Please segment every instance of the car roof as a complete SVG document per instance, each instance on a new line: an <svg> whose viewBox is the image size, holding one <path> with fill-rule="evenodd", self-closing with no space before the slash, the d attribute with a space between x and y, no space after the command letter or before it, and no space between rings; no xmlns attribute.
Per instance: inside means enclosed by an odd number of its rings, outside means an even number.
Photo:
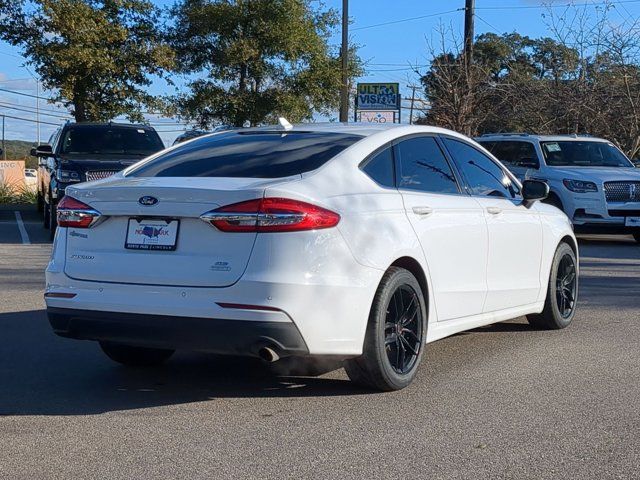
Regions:
<svg viewBox="0 0 640 480"><path fill-rule="evenodd" d="M79 126L82 127L88 126L89 127L108 127L112 126L119 127L136 129L155 130L154 128L148 125L142 124L123 123L117 122L68 122L63 126L67 128Z"/></svg>
<svg viewBox="0 0 640 480"><path fill-rule="evenodd" d="M292 125L292 129L286 130L273 125L267 126L237 129L232 131L244 133L253 131L260 132L270 131L282 133L303 132L335 133L350 134L366 137L384 132L394 131L399 135L407 135L413 133L425 133L446 134L462 138L467 138L453 131L438 127L425 125L391 124L363 123L357 123L324 122L322 123L308 123Z"/></svg>
<svg viewBox="0 0 640 480"><path fill-rule="evenodd" d="M540 135L521 133L498 133L494 134L485 134L475 138L475 140L479 142L486 141L502 141L525 140L533 140L545 142L572 141L606 142L611 143L609 140L597 137L586 135Z"/></svg>

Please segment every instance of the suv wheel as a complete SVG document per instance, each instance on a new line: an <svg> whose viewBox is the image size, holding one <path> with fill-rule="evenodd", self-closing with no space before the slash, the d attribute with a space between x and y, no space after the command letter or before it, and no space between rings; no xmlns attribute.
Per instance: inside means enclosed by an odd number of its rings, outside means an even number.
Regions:
<svg viewBox="0 0 640 480"><path fill-rule="evenodd" d="M49 211L49 239L53 241L57 227L57 207L50 198Z"/></svg>
<svg viewBox="0 0 640 480"><path fill-rule="evenodd" d="M544 329L561 329L569 326L574 316L578 291L577 262L576 256L573 250L568 244L563 242L558 247L553 259L544 308L541 314L527 315L528 322L534 327Z"/></svg>
<svg viewBox="0 0 640 480"><path fill-rule="evenodd" d="M162 363L172 356L175 351L173 350L152 348L138 347L108 342L99 342L101 348L106 355L112 360L123 365L135 367L148 366L154 366Z"/></svg>
<svg viewBox="0 0 640 480"><path fill-rule="evenodd" d="M384 275L376 293L371 310L364 343L363 354L359 357L345 361L345 370L352 381L367 387L385 391L399 390L409 385L414 378L423 355L426 337L427 323L427 314L426 305L419 282L408 270L392 266Z"/></svg>
<svg viewBox="0 0 640 480"><path fill-rule="evenodd" d="M37 195L37 212L39 213L43 213L44 209L44 200L40 192L38 192Z"/></svg>
<svg viewBox="0 0 640 480"><path fill-rule="evenodd" d="M50 203L47 203L43 198L43 226L45 229L49 229L50 225Z"/></svg>

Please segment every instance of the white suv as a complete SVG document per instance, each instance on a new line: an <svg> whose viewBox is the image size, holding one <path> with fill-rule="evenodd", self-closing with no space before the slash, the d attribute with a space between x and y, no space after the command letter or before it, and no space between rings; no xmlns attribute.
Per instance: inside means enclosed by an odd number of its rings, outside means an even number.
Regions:
<svg viewBox="0 0 640 480"><path fill-rule="evenodd" d="M492 153L520 179L533 179L545 181L550 186L550 194L547 201L565 212L572 222L576 231L587 233L616 233L633 234L636 240L640 243L640 170L612 143L604 139L586 136L553 136L518 134L489 134L476 139Z"/></svg>

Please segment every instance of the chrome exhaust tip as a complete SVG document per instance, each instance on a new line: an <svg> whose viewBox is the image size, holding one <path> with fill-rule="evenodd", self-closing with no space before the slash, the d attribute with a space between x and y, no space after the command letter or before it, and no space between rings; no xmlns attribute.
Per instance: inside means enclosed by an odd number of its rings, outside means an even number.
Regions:
<svg viewBox="0 0 640 480"><path fill-rule="evenodd" d="M258 352L259 357L264 361L268 363L272 363L277 361L281 358L280 357L276 351L269 347L262 347Z"/></svg>

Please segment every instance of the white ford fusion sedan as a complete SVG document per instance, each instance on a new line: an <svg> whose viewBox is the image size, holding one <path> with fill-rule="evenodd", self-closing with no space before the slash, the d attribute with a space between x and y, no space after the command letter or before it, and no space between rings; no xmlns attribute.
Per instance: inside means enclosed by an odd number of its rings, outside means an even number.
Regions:
<svg viewBox="0 0 640 480"><path fill-rule="evenodd" d="M351 380L377 389L393 390L405 387L413 380L428 343L461 331L525 315L536 328L561 329L572 322L577 296L578 248L568 218L555 207L538 202L548 194L548 185L531 179L521 184L494 157L472 140L448 130L423 126L378 126L356 124L290 125L282 120L281 126L228 131L200 137L161 152L108 179L69 187L58 206L58 230L46 276L46 310L54 331L61 336L98 341L109 358L127 365L151 365L164 361L177 349L255 356L271 361L293 356L287 363L322 356L341 359Z"/></svg>

